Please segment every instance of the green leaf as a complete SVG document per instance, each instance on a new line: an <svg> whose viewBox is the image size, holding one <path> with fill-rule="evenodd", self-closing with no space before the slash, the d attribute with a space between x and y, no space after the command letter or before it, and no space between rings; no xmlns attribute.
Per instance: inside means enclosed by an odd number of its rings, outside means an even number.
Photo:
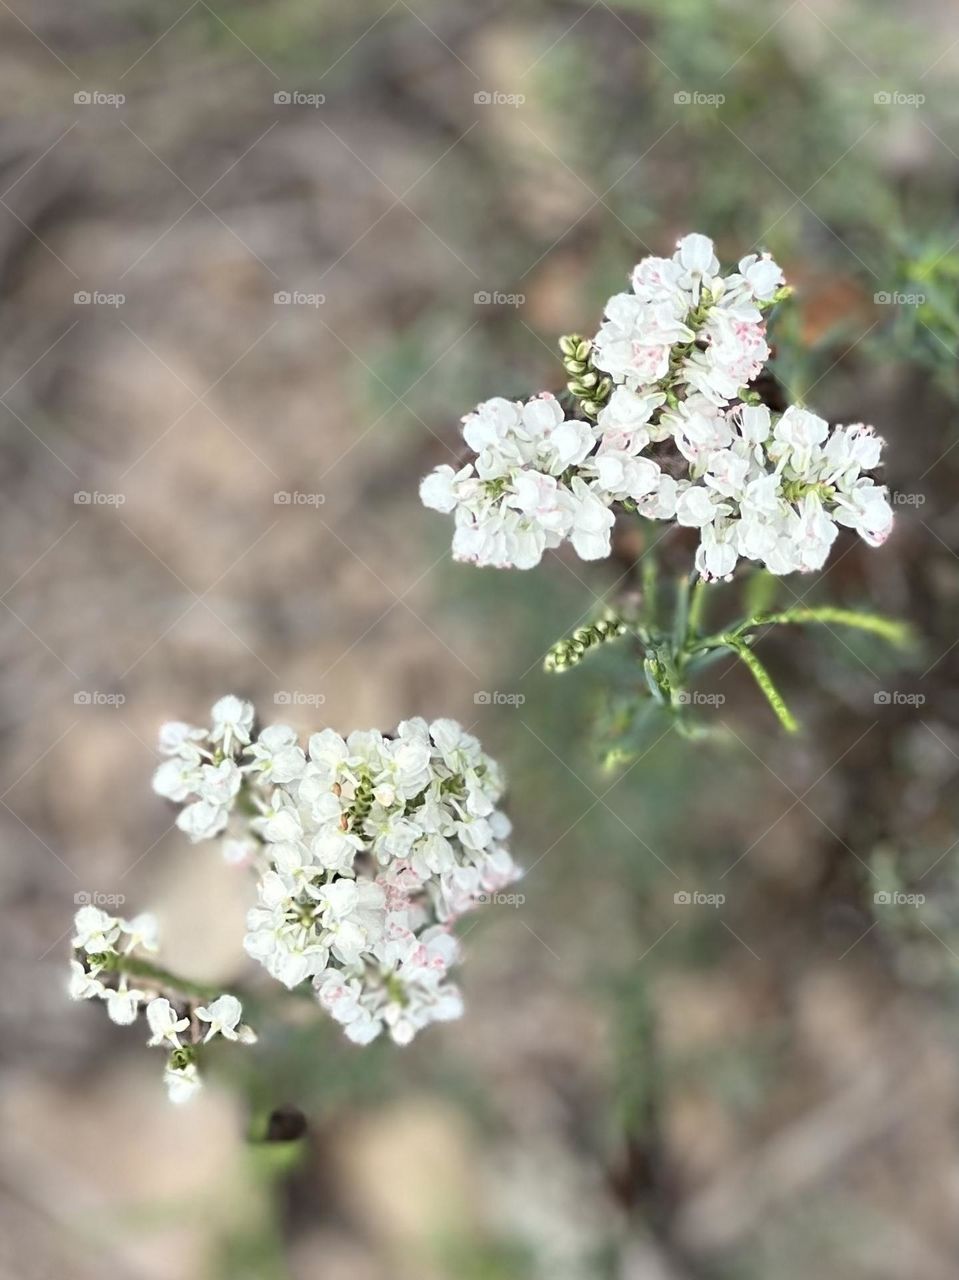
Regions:
<svg viewBox="0 0 959 1280"><path fill-rule="evenodd" d="M783 727L789 733L797 732L799 728L798 722L792 714L772 680L767 670L749 647L746 641L738 637L730 636L725 638L727 646L740 658L750 671Z"/></svg>

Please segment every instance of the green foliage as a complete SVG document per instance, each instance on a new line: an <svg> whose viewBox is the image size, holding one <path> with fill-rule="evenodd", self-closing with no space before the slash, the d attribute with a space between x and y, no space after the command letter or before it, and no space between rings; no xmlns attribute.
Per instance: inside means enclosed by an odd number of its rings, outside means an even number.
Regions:
<svg viewBox="0 0 959 1280"><path fill-rule="evenodd" d="M902 651L915 644L915 635L907 624L865 611L828 606L796 606L777 611L755 608L773 597L777 588L771 574L758 574L755 586L748 577L745 591L746 615L718 632L702 634L707 595L714 592L701 580L678 579L667 592L672 604L672 624L665 629L658 618L662 588L647 571L644 601L631 621L610 611L598 622L580 627L550 650L545 663L547 671L561 672L576 664L602 644L631 634L645 682L645 692L638 679L629 689L617 691L608 701L599 728L606 764L619 764L633 759L659 725L671 723L683 736L701 736L709 731L689 709L698 703L710 701L691 692L691 679L724 652L732 653L744 664L784 730L794 733L800 728L773 679L753 648L764 633L777 626L819 625L831 630L838 627L860 631ZM652 556L646 556L645 565L653 566ZM662 709L662 716L652 712L655 705Z"/></svg>
<svg viewBox="0 0 959 1280"><path fill-rule="evenodd" d="M537 1275L536 1260L529 1248L523 1244L500 1241L455 1240L447 1243L437 1249L438 1261L451 1280L499 1280L527 1280Z"/></svg>
<svg viewBox="0 0 959 1280"><path fill-rule="evenodd" d="M894 236L891 247L893 255L890 287L879 294L887 318L872 348L881 359L901 361L905 357L931 372L940 388L954 399L959 395L959 249L952 229L945 231L934 230L925 236Z"/></svg>
<svg viewBox="0 0 959 1280"><path fill-rule="evenodd" d="M622 615L611 609L606 609L596 621L578 627L567 637L554 644L544 660L544 669L549 672L564 670L579 663L591 649L617 640L628 633L628 625Z"/></svg>
<svg viewBox="0 0 959 1280"><path fill-rule="evenodd" d="M567 390L579 404L579 408L589 419L595 419L609 398L612 390L612 380L593 365L591 342L578 334L562 336L558 344L563 360L563 365L570 379L567 383Z"/></svg>

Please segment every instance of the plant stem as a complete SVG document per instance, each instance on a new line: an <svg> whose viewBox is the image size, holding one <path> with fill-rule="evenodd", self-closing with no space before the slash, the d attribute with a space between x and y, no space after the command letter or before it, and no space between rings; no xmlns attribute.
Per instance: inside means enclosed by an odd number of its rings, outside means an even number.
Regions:
<svg viewBox="0 0 959 1280"><path fill-rule="evenodd" d="M786 732L795 733L800 726L786 704L765 667L752 651L744 640L737 636L731 634L727 636L718 638L737 654L750 671Z"/></svg>
<svg viewBox="0 0 959 1280"><path fill-rule="evenodd" d="M740 635L745 631L757 626L780 624L802 624L809 623L825 625L833 624L858 629L878 636L898 647L906 647L913 639L909 624L878 615L828 606L810 607L798 606L778 612L759 614L736 627L734 634Z"/></svg>
<svg viewBox="0 0 959 1280"><path fill-rule="evenodd" d="M650 630L654 631L658 630L658 569L654 551L650 549L644 553L641 559L641 576L643 599L643 617Z"/></svg>
<svg viewBox="0 0 959 1280"><path fill-rule="evenodd" d="M706 592L709 585L705 579L698 578L693 587L687 618L686 637L691 640L696 640L701 629L705 604Z"/></svg>
<svg viewBox="0 0 959 1280"><path fill-rule="evenodd" d="M181 993L186 996L207 999L215 998L218 993L217 988L182 978L171 971L140 957L124 955L116 955L113 962L109 967L113 971L137 978L150 980L159 988Z"/></svg>
<svg viewBox="0 0 959 1280"><path fill-rule="evenodd" d="M690 592L690 579L686 574L678 579L676 584L673 626L674 647L677 655L681 654L684 648L688 633L689 604Z"/></svg>

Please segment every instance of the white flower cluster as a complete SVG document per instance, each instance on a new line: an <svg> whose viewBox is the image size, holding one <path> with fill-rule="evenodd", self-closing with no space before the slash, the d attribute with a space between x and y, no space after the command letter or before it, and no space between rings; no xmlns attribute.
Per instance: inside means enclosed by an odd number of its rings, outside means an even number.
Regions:
<svg viewBox="0 0 959 1280"><path fill-rule="evenodd" d="M194 842L215 837L226 831L242 782L242 775L235 758L238 749L250 744L254 715L252 704L228 695L216 701L211 711L212 726L208 731L182 722L169 722L162 727L158 747L161 754L170 757L155 771L152 788L161 796L179 803L190 800L177 816L177 825Z"/></svg>
<svg viewBox="0 0 959 1280"><path fill-rule="evenodd" d="M646 258L632 272L633 292L614 296L606 305L606 319L589 348L594 368L607 375L615 387L594 423L565 416L557 400L546 393L522 405L499 398L487 401L464 419L463 436L476 457L458 471L441 465L422 481L420 493L425 506L455 515L454 557L486 566L531 568L546 550L568 539L583 560L609 556L614 504L624 504L641 515L701 529L696 568L706 578L730 577L741 557L757 561L776 574L819 569L825 561L840 524L856 529L872 546L881 543L891 530L892 512L885 489L863 473L878 466L883 442L864 424L833 428L809 411L794 406L775 418L748 389L768 358L763 312L776 300L784 276L769 256L742 258L738 271L723 277L709 238L685 236L672 259Z"/></svg>
<svg viewBox="0 0 959 1280"><path fill-rule="evenodd" d="M223 698L214 706L212 731L179 724L163 728L161 741L173 756L158 768L153 784L162 795L187 803L177 821L195 839L221 835L257 846L251 860L258 873L258 903L249 913L245 950L289 989L310 978L320 1001L356 1043L367 1043L386 1029L396 1043L405 1043L430 1022L459 1017L463 1008L460 993L447 977L460 949L451 928L455 918L514 880L518 873L505 844L511 825L497 806L503 789L498 767L482 752L479 742L452 720L405 720L390 738L376 731L354 732L345 740L330 729L312 735L304 751L290 727L275 724L252 736L253 707L235 698Z"/></svg>
<svg viewBox="0 0 959 1280"><path fill-rule="evenodd" d="M881 545L891 530L893 516L885 488L863 473L879 465L882 440L863 423L829 429L827 421L804 409L791 407L776 421L765 406L742 405L709 418L686 402L681 409L682 427L674 437L689 459L691 481L681 486L676 503L677 523L701 529L701 539L696 558L697 571L707 580L731 576L740 556L758 562L777 575L822 568L841 525L857 530L869 545Z"/></svg>
<svg viewBox="0 0 959 1280"><path fill-rule="evenodd" d="M159 995L167 979L151 964L137 963L136 951L157 952L157 927L153 915L143 914L128 922L89 904L80 908L75 917L74 957L70 962L69 996L76 1000L97 998L105 1000L109 1019L124 1026L134 1023L143 1004L150 1032L149 1045L165 1047L169 1054L164 1076L170 1098L175 1102L185 1102L197 1092L202 1083L196 1060L201 1033L200 1023L208 1024L203 1044L218 1034L228 1040L251 1044L257 1039L252 1029L241 1023L242 1005L234 996L225 993L206 1005L187 1004L187 1016L182 1016L166 997ZM145 989L130 985L131 972L142 982ZM184 1046L179 1036L189 1030L193 1038Z"/></svg>
<svg viewBox="0 0 959 1280"><path fill-rule="evenodd" d="M760 373L769 354L761 305L769 305L783 282L782 271L770 257L751 255L741 260L738 271L723 278L711 239L694 233L682 239L672 259L647 257L632 271L632 293L617 294L606 303L605 320L594 340L593 364L633 391L673 390L697 391L719 407L730 402Z"/></svg>
<svg viewBox="0 0 959 1280"><path fill-rule="evenodd" d="M615 520L607 505L588 484L580 468L594 447L593 431L587 422L567 419L555 397L545 393L521 405L498 397L485 402L464 419L463 437L478 456L457 473L448 465L440 466L422 482L420 493L424 504L442 512L457 512L453 548L456 558L499 567L531 568L538 564L546 547L555 547L568 538L582 559L597 559L609 554L609 532Z"/></svg>

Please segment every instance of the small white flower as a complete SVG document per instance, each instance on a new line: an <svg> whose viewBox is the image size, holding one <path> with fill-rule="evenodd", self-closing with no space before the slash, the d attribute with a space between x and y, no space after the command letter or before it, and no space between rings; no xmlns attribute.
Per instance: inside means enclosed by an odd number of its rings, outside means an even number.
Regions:
<svg viewBox="0 0 959 1280"><path fill-rule="evenodd" d="M676 516L678 524L689 527L702 528L711 523L719 513L718 509L720 505L714 495L705 486L692 486L683 492L677 502Z"/></svg>
<svg viewBox="0 0 959 1280"><path fill-rule="evenodd" d="M456 507L459 500L457 482L468 478L472 473L472 466L467 466L455 473L451 466L445 464L438 467L421 481L419 493L423 505L431 509L447 514L451 513Z"/></svg>
<svg viewBox="0 0 959 1280"><path fill-rule="evenodd" d="M776 458L786 457L800 470L812 456L813 447L820 444L826 439L829 428L825 420L805 409L794 406L790 406L776 424L773 434L775 445L770 455Z"/></svg>
<svg viewBox="0 0 959 1280"><path fill-rule="evenodd" d="M761 256L750 255L739 262L739 270L747 284L751 293L757 300L768 301L784 282L782 270L768 253Z"/></svg>
<svg viewBox="0 0 959 1280"><path fill-rule="evenodd" d="M571 487L575 502L573 524L570 539L577 553L584 560L605 558L610 552L610 534L616 519L608 507L580 478L574 478Z"/></svg>
<svg viewBox="0 0 959 1280"><path fill-rule="evenodd" d="M231 837L224 837L221 843L221 850L224 861L231 865L238 866L250 865L259 847L258 843L254 838Z"/></svg>
<svg viewBox="0 0 959 1280"><path fill-rule="evenodd" d="M164 1080L170 1101L178 1105L190 1101L202 1087L202 1081L195 1063L191 1062L181 1067L176 1067L168 1063L164 1072Z"/></svg>
<svg viewBox="0 0 959 1280"><path fill-rule="evenodd" d="M106 988L98 979L86 971L83 965L75 959L71 959L70 964L71 971L68 986L68 994L72 1000L82 1000L105 996Z"/></svg>
<svg viewBox="0 0 959 1280"><path fill-rule="evenodd" d="M681 266L692 275L700 276L716 274L720 267L715 255L712 240L703 235L692 233L679 240L677 255Z"/></svg>
<svg viewBox="0 0 959 1280"><path fill-rule="evenodd" d="M74 922L76 933L71 942L74 947L92 954L112 952L120 933L120 921L93 905L87 905L80 908L75 915Z"/></svg>
<svg viewBox="0 0 959 1280"><path fill-rule="evenodd" d="M211 710L212 728L210 732L210 740L215 743L222 743L222 750L229 755L235 742L245 746L249 744L255 715L253 704L231 695L218 699Z"/></svg>
<svg viewBox="0 0 959 1280"><path fill-rule="evenodd" d="M151 1047L167 1043L180 1048L179 1034L189 1027L189 1018L178 1019L174 1008L166 998L153 998L146 1006L146 1017L152 1034L148 1042Z"/></svg>
<svg viewBox="0 0 959 1280"><path fill-rule="evenodd" d="M181 802L197 791L201 776L198 760L178 756L161 763L153 774L152 783L153 789L158 795L175 802Z"/></svg>
<svg viewBox="0 0 959 1280"><path fill-rule="evenodd" d="M206 730L178 721L162 724L159 734L159 751L165 755L199 756L198 744L203 742L207 736Z"/></svg>
<svg viewBox="0 0 959 1280"><path fill-rule="evenodd" d="M302 776L306 767L306 756L298 744L295 730L285 725L273 725L263 730L256 741L248 749L246 754L252 758L252 767L276 784L287 784L295 781Z"/></svg>
<svg viewBox="0 0 959 1280"><path fill-rule="evenodd" d="M124 950L128 952L138 948L151 952L157 952L159 945L159 928L156 916L152 913L147 912L139 914L130 921L123 920L119 921L121 930L126 936Z"/></svg>
<svg viewBox="0 0 959 1280"><path fill-rule="evenodd" d="M226 808L230 807L240 788L242 781L242 775L238 766L232 759L225 759L218 765L203 765L200 770L200 780L196 791L201 800L212 806Z"/></svg>
<svg viewBox="0 0 959 1280"><path fill-rule="evenodd" d="M222 832L226 827L229 817L229 809L223 806L199 800L182 809L176 820L177 827L185 833L193 843L212 838Z"/></svg>
<svg viewBox="0 0 959 1280"><path fill-rule="evenodd" d="M120 1025L131 1025L136 1019L140 1002L146 998L146 992L127 987L125 978L122 978L117 989L108 991L106 995L107 1013L111 1020Z"/></svg>
<svg viewBox="0 0 959 1280"><path fill-rule="evenodd" d="M240 1023L242 1012L242 1005L233 995L225 994L219 997L207 1007L197 1007L196 1012L197 1019L211 1024L209 1030L204 1038L204 1044L218 1033L228 1040L235 1041L239 1040L245 1043L254 1043L256 1039L255 1033L248 1027Z"/></svg>

